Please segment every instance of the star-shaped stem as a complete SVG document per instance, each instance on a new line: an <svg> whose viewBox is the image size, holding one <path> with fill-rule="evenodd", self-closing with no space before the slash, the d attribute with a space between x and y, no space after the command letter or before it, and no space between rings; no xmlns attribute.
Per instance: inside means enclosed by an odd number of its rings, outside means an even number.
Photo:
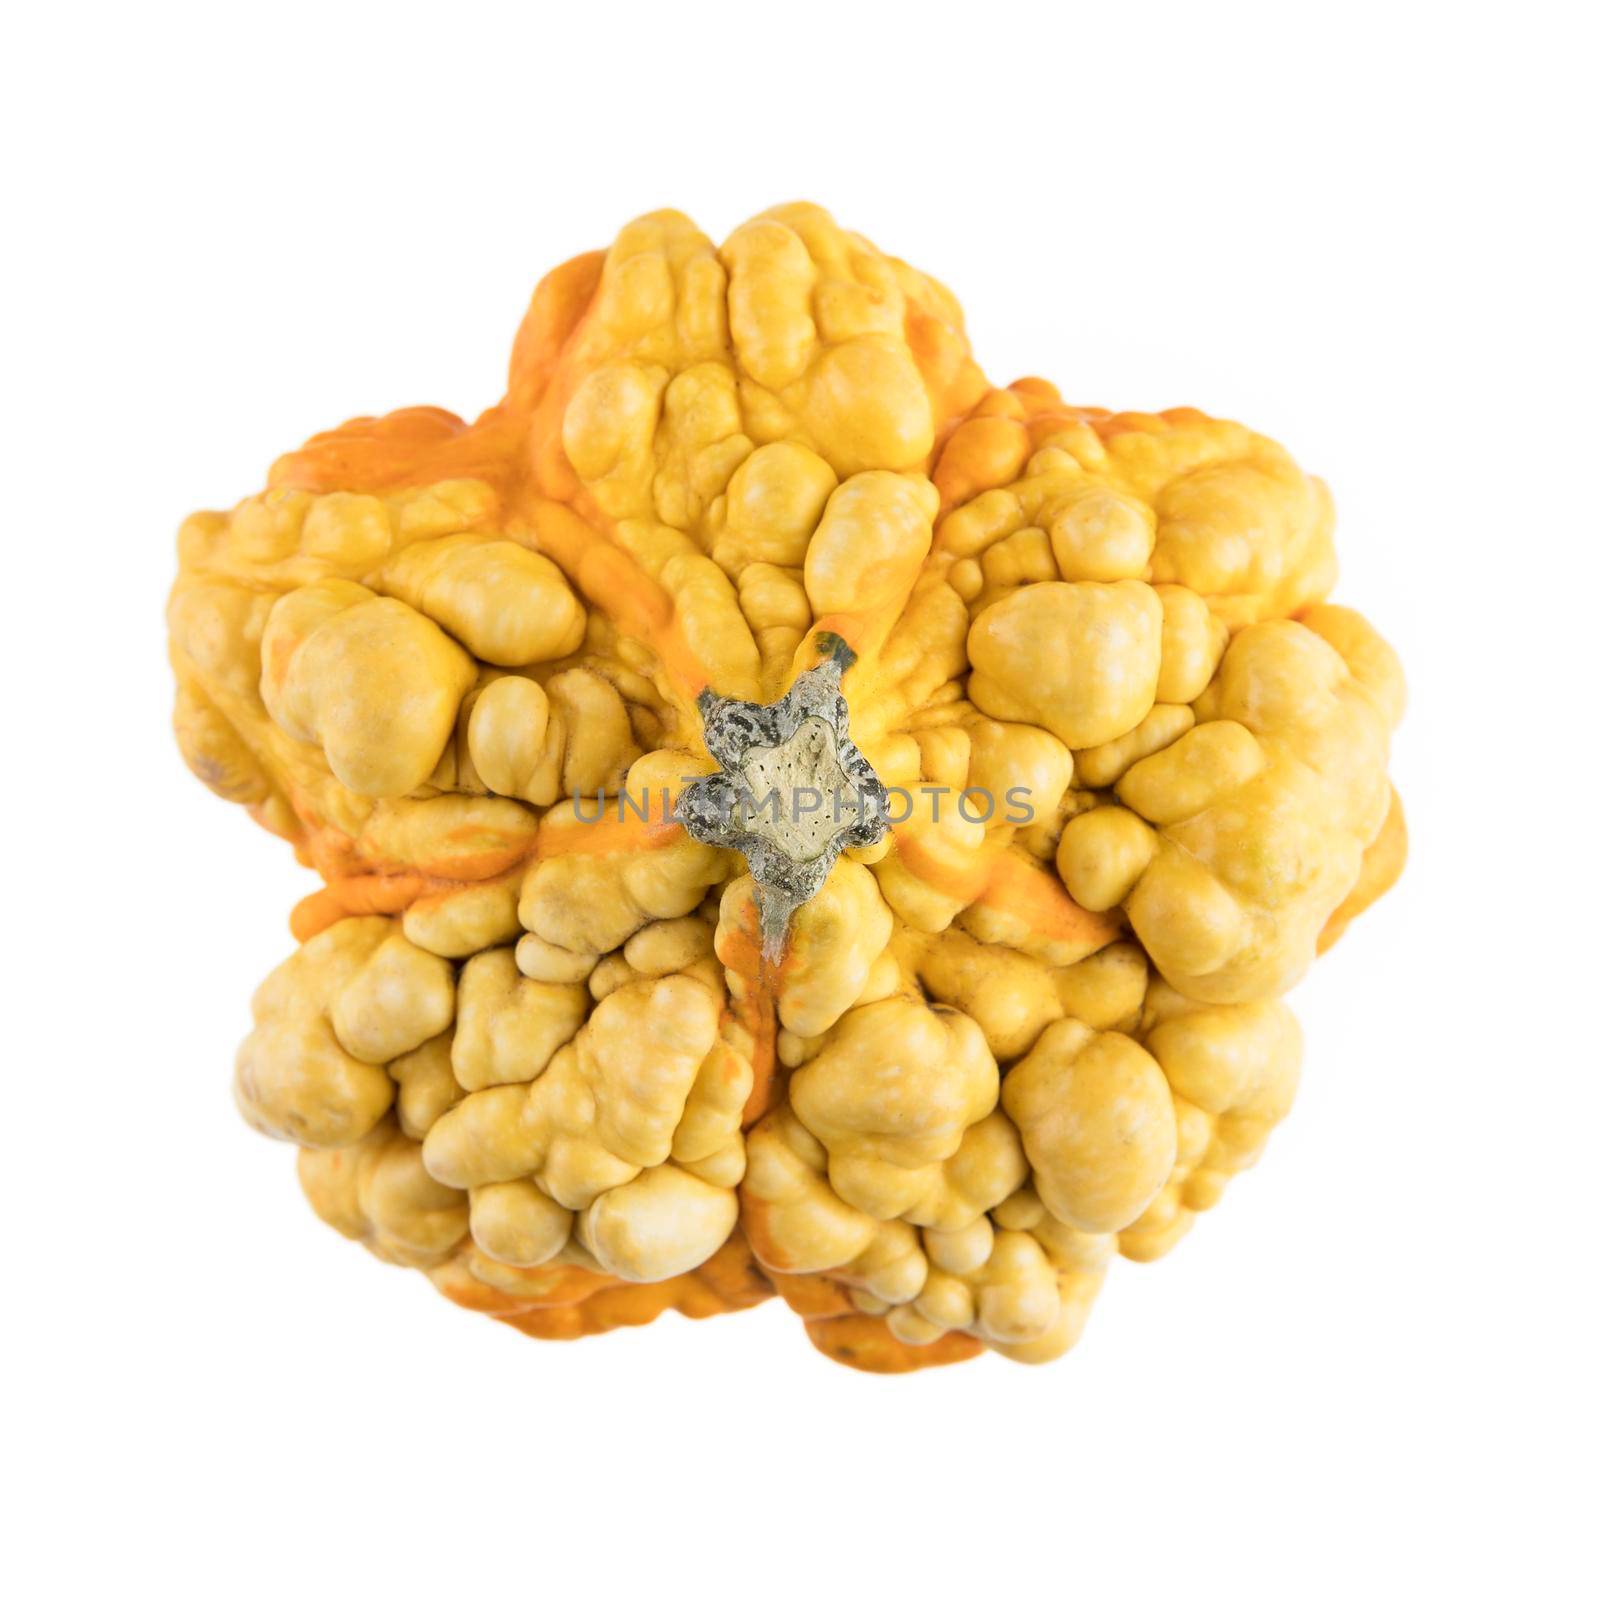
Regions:
<svg viewBox="0 0 1600 1600"><path fill-rule="evenodd" d="M799 676L788 692L771 706L729 699L705 689L698 698L707 749L723 769L692 782L679 798L676 810L686 830L699 841L742 852L756 882L765 960L774 965L781 959L789 922L796 908L819 892L841 850L878 843L887 831L886 788L848 736L848 708L839 683L856 658L848 645L834 635L820 637L826 659Z"/></svg>

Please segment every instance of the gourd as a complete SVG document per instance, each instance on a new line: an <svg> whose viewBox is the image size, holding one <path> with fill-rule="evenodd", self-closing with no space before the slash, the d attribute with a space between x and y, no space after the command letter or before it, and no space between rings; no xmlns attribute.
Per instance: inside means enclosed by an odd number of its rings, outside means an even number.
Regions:
<svg viewBox="0 0 1600 1600"><path fill-rule="evenodd" d="M1293 1099L1302 1042L1282 995L1401 871L1406 832L1385 764L1405 694L1395 654L1356 612L1327 603L1335 574L1329 495L1269 439L1190 409L1118 414L1068 403L1039 378L995 389L975 365L950 293L806 204L764 212L717 248L678 212L653 213L542 281L515 344L506 398L472 425L432 407L351 421L277 461L264 492L184 523L169 618L179 745L196 776L288 842L324 882L291 916L298 947L261 987L235 1073L239 1103L256 1128L299 1145L299 1178L317 1214L385 1260L418 1269L456 1303L547 1339L784 1300L821 1351L856 1368L902 1372L992 1351L1036 1363L1073 1345L1112 1259L1160 1257L1254 1160ZM842 815L740 819L731 802L816 784L851 798Z"/></svg>

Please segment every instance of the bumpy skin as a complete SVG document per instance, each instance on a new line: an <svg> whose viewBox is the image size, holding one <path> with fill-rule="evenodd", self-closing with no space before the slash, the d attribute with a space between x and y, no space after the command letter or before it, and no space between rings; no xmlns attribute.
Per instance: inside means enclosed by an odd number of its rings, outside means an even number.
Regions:
<svg viewBox="0 0 1600 1600"><path fill-rule="evenodd" d="M1192 410L1117 415L1067 404L1037 378L995 390L972 361L952 296L808 205L766 212L717 248L677 212L651 214L543 281L515 345L507 399L472 426L432 408L351 422L277 462L265 493L185 523L170 614L179 742L196 775L288 840L327 884L293 913L301 948L262 985L237 1070L238 1099L255 1127L301 1145L301 1182L320 1216L385 1259L422 1269L453 1300L544 1338L742 1308L779 1293L827 1355L870 1371L903 1371L995 1350L1024 1362L1051 1359L1075 1342L1111 1257L1156 1258L1258 1153L1294 1095L1301 1041L1280 996L1401 870L1405 827L1384 770L1404 691L1394 654L1356 613L1324 603L1335 579L1328 495L1268 439ZM756 898L741 856L691 839L659 803L712 769L695 704L702 693L771 704L838 638L856 654L843 683L855 742L882 780L918 796L884 842L846 853L793 918L780 964L764 959ZM1027 793L1034 814L971 820L929 787ZM572 798L622 786L651 813L584 823Z"/></svg>

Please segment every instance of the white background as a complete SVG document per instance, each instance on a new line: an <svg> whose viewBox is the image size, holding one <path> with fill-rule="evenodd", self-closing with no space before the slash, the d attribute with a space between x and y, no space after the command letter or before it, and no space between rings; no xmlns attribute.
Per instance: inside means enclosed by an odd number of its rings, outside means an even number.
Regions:
<svg viewBox="0 0 1600 1600"><path fill-rule="evenodd" d="M283 6L32 8L6 25L4 678L7 700L4 1447L10 1463L0 1581L13 1594L668 1593L1249 1595L1595 1593L1595 991L1596 373L1592 48L1574 7L1048 8L662 4L645 11ZM1297 993L1310 1045L1301 1100L1262 1162L1164 1263L1115 1268L1079 1350L1037 1371L992 1358L907 1379L870 1379L822 1361L784 1308L547 1346L452 1309L418 1276L383 1267L312 1219L287 1150L248 1133L231 1107L228 1072L254 983L289 950L286 911L312 885L285 850L187 776L169 740L161 613L180 516L255 490L274 454L351 414L428 401L471 415L496 399L511 336L537 277L645 209L680 206L717 238L766 204L805 196L955 288L991 378L1043 372L1076 401L1149 409L1189 402L1269 431L1332 484L1341 511L1341 588L1400 648L1413 700L1393 758L1415 841L1408 875Z"/></svg>

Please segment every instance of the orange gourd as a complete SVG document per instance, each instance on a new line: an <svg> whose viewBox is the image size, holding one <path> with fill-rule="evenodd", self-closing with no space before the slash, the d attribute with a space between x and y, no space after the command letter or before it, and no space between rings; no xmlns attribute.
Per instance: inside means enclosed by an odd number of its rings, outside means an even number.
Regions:
<svg viewBox="0 0 1600 1600"><path fill-rule="evenodd" d="M828 1356L887 1373L997 1352L1037 1362L1074 1343L1111 1258L1160 1256L1256 1155L1293 1098L1301 1041L1282 994L1401 870L1405 827L1384 770L1404 691L1394 654L1356 613L1327 603L1335 574L1328 494L1266 438L1192 410L1117 414L1069 404L1041 379L993 389L975 364L949 292L804 204L765 212L716 247L677 212L654 213L544 279L514 345L507 397L472 425L432 407L351 421L276 462L264 493L184 523L169 617L179 743L195 775L288 841L325 884L293 911L298 950L262 984L235 1079L249 1121L300 1146L300 1181L320 1216L385 1259L422 1270L450 1299L544 1339L743 1308L779 1294ZM849 798L843 812L728 820L730 803L812 791Z"/></svg>

